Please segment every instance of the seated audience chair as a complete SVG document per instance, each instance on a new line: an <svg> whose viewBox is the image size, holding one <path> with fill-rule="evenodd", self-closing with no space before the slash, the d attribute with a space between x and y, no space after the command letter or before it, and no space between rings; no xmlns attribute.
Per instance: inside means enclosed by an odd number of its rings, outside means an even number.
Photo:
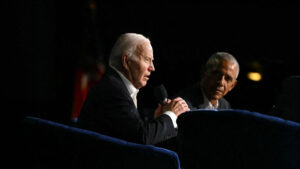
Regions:
<svg viewBox="0 0 300 169"><path fill-rule="evenodd" d="M179 154L181 163L184 169L300 169L300 124L295 122L282 119L277 117L249 111L245 110L198 110L184 113L178 117L178 134L180 147Z"/></svg>
<svg viewBox="0 0 300 169"><path fill-rule="evenodd" d="M281 89L278 96L278 101L276 107L276 114L285 119L294 121L300 123L300 105L299 107L300 99L300 76L290 76L285 79L282 83Z"/></svg>
<svg viewBox="0 0 300 169"><path fill-rule="evenodd" d="M21 168L31 168L56 169L60 168L77 169L134 169L180 169L180 162L177 153L166 149L157 147L150 145L145 145L137 144L103 135L99 133L77 128L51 121L34 117L25 117L23 125L23 142L24 148L23 154L25 163Z"/></svg>

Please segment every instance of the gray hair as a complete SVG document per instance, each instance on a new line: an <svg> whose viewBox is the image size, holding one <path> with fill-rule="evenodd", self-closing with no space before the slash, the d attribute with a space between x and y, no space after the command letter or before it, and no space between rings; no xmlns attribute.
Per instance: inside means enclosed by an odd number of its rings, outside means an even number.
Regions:
<svg viewBox="0 0 300 169"><path fill-rule="evenodd" d="M143 42L148 41L150 44L150 40L144 36L140 34L132 33L124 33L126 34L122 34L115 43L111 51L109 58L109 65L119 70L122 69L122 56L123 54L127 54L131 59L134 56L137 46Z"/></svg>
<svg viewBox="0 0 300 169"><path fill-rule="evenodd" d="M239 64L235 57L229 53L225 52L217 52L211 55L211 56L206 63L205 68L207 70L211 70L215 69L216 65L218 65L221 61L225 60L229 62L233 62L237 67L237 74L235 78L237 78L239 73L240 67L239 69Z"/></svg>

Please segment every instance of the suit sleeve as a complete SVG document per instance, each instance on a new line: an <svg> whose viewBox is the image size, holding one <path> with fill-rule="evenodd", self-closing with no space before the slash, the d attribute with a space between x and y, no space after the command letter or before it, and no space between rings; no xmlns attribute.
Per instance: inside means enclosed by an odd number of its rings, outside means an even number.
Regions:
<svg viewBox="0 0 300 169"><path fill-rule="evenodd" d="M113 127L114 131L113 132L117 135L127 140L139 143L148 144L155 144L168 139L172 137L176 136L176 131L174 128L171 118L167 115L163 115L158 118L151 121L143 121L139 113L130 98L123 96L113 96L115 97L111 100L115 100L113 105L111 104L107 104L107 111L106 115L108 119L112 122L112 126L116 126L118 127Z"/></svg>

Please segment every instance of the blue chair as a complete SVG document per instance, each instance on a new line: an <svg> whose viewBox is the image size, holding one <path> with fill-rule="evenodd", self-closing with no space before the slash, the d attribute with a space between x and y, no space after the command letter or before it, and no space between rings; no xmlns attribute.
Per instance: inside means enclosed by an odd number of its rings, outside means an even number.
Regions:
<svg viewBox="0 0 300 169"><path fill-rule="evenodd" d="M181 163L184 169L246 169L300 169L300 124L295 122L282 119L277 117L249 111L245 110L198 110L187 112L178 117L178 137L180 146L179 155Z"/></svg>
<svg viewBox="0 0 300 169"><path fill-rule="evenodd" d="M277 101L275 112L279 116L285 119L294 121L300 123L300 106L298 105L300 101L300 76L289 76L283 80L280 91L278 96Z"/></svg>
<svg viewBox="0 0 300 169"><path fill-rule="evenodd" d="M103 135L99 133L86 130L35 117L25 117L23 125L23 134L24 154L25 162L22 168L30 168L57 169L61 168L76 169L134 169L180 169L180 162L177 153L166 149L150 145L137 144Z"/></svg>

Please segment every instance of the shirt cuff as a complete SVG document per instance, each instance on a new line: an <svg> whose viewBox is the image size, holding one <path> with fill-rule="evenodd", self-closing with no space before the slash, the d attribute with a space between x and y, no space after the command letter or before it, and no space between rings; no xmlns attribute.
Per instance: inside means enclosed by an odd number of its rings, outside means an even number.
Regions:
<svg viewBox="0 0 300 169"><path fill-rule="evenodd" d="M162 113L168 115L171 119L173 123L174 128L177 128L177 122L176 124L177 117L174 112L170 111L165 111L167 112Z"/></svg>

